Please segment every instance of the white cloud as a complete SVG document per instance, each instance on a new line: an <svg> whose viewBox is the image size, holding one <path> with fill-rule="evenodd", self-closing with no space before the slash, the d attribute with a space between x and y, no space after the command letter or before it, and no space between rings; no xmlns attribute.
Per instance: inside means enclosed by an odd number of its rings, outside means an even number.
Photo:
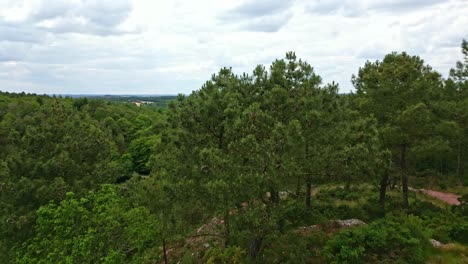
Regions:
<svg viewBox="0 0 468 264"><path fill-rule="evenodd" d="M462 0L434 1L393 0L375 1L367 0L322 1L238 0L219 1L209 0L191 1L91 0L0 0L0 86L2 90L44 93L187 93L198 88L223 66L232 67L236 73L251 72L257 63L269 65L275 58L282 58L287 51L296 51L297 56L308 61L325 82L338 81L342 92L351 90L350 78L366 60L378 60L391 51L407 51L412 54L419 55L428 63L445 75L461 56L459 48L462 38L467 38L468 18L468 2Z"/></svg>

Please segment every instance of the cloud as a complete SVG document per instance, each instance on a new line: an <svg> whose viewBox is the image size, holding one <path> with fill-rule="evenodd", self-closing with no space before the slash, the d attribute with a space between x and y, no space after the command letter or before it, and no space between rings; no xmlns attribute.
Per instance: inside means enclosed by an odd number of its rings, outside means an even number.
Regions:
<svg viewBox="0 0 468 264"><path fill-rule="evenodd" d="M24 2L23 5L11 5L3 6L5 11L0 14L0 24L9 23L11 28L19 31L15 34L8 34L9 40L22 39L26 41L30 41L30 36L34 35L38 35L38 31L43 34L50 33L56 34L75 33L106 36L133 33L133 30L124 30L119 27L129 16L132 10L132 6L130 0L83 0L79 1L65 0L39 0L32 2ZM20 16L11 16L11 13L23 14ZM5 25L3 29L5 31Z"/></svg>
<svg viewBox="0 0 468 264"><path fill-rule="evenodd" d="M21 43L5 41L0 41L0 62L13 62L20 61L24 60L25 56L25 55L28 51L30 49L31 45L30 43L26 43L20 42Z"/></svg>
<svg viewBox="0 0 468 264"><path fill-rule="evenodd" d="M39 10L32 18L40 28L44 28L55 33L79 33L84 34L107 35L122 34L129 33L119 29L118 26L126 20L130 13L132 8L128 0L113 0L115 1L102 0L98 1L94 0L87 0L80 2L73 2L73 4L63 4L51 5L56 7L50 8L50 1L43 1Z"/></svg>
<svg viewBox="0 0 468 264"><path fill-rule="evenodd" d="M46 20L68 15L69 12L74 10L78 5L79 7L79 2L66 1L54 0L50 0L46 1L40 0L36 5L33 10L31 10L28 18L26 19L33 21L39 21Z"/></svg>
<svg viewBox="0 0 468 264"><path fill-rule="evenodd" d="M284 26L285 26L292 16L290 9L294 4L294 1L270 0L249 0L223 13L219 18L222 22L236 25L238 29L257 32L276 32Z"/></svg>
<svg viewBox="0 0 468 264"><path fill-rule="evenodd" d="M5 41L14 42L18 42L37 43L42 41L46 38L47 34L38 29L32 28L22 24L8 23L0 21L0 42Z"/></svg>
<svg viewBox="0 0 468 264"><path fill-rule="evenodd" d="M446 2L446 0L382 0L378 1L370 0L320 0L316 1L313 1L306 6L306 10L311 13L328 15L333 14L339 14L350 17L364 16L370 13L401 13L408 12Z"/></svg>
<svg viewBox="0 0 468 264"><path fill-rule="evenodd" d="M232 67L235 74L250 73L257 64L268 66L277 58L283 58L286 51L295 51L298 57L309 62L326 83L333 81L340 83L340 92L352 91L350 79L367 60L380 60L391 51L406 51L413 55L418 55L445 76L457 60L461 60L460 43L463 38L468 38L463 30L468 27L468 2L463 0L393 1L350 0L314 1L301 0L283 1L241 1L237 0L161 1L119 0L114 1L64 0L0 0L0 89L10 91L22 91L40 93L138 93L167 94L188 93L198 88L223 66Z"/></svg>
<svg viewBox="0 0 468 264"><path fill-rule="evenodd" d="M370 43L359 49L356 55L357 58L369 60L373 61L374 60L378 60L382 59L385 55L390 53L394 50L392 50L387 46L383 43L379 42L373 42L375 43Z"/></svg>
<svg viewBox="0 0 468 264"><path fill-rule="evenodd" d="M284 13L274 16L264 16L249 20L244 23L241 23L241 28L249 31L266 32L276 32L282 28L292 17L292 13Z"/></svg>
<svg viewBox="0 0 468 264"><path fill-rule="evenodd" d="M228 12L227 17L236 18L253 18L273 15L275 14L282 13L289 8L294 1L272 0L250 0L245 2L229 11Z"/></svg>

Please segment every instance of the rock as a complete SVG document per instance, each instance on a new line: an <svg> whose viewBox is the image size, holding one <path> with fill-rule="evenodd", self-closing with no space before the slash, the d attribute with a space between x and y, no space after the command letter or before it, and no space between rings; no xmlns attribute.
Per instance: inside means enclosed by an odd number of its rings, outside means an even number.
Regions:
<svg viewBox="0 0 468 264"><path fill-rule="evenodd" d="M320 226L316 225L311 225L313 226L299 227L296 231L297 233L303 236L307 236L311 234L312 233L317 232L321 230Z"/></svg>
<svg viewBox="0 0 468 264"><path fill-rule="evenodd" d="M280 191L279 194L280 200L284 200L288 198L289 194L289 192L285 191Z"/></svg>
<svg viewBox="0 0 468 264"><path fill-rule="evenodd" d="M303 227L300 227L295 231L302 235L306 236L310 234L315 232L322 231L328 234L333 234L344 228L355 227L363 225L367 224L366 223L358 219L349 219L345 220L330 220L325 223L322 224Z"/></svg>
<svg viewBox="0 0 468 264"><path fill-rule="evenodd" d="M429 240L432 246L438 248L438 247L442 247L444 244L439 241L438 241L434 239L431 239Z"/></svg>
<svg viewBox="0 0 468 264"><path fill-rule="evenodd" d="M366 224L366 223L358 219L348 219L346 220L335 220L336 223L341 227L349 227L360 226Z"/></svg>
<svg viewBox="0 0 468 264"><path fill-rule="evenodd" d="M223 223L224 225L224 220L220 218L214 217L207 223L203 225L199 228L197 230L197 234L211 234L218 235L222 233Z"/></svg>

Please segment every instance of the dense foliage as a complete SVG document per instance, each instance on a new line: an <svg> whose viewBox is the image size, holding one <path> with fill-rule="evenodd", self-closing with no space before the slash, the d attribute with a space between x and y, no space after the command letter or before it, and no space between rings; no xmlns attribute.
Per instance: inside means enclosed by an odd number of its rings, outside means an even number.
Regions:
<svg viewBox="0 0 468 264"><path fill-rule="evenodd" d="M324 249L324 254L331 263L369 263L378 261L404 263L424 263L424 253L429 249L429 242L421 230L422 223L418 218L409 216L396 218L391 216L384 219L378 220L368 225L352 229L347 229L342 231L329 240L328 240Z"/></svg>
<svg viewBox="0 0 468 264"><path fill-rule="evenodd" d="M390 53L381 61L367 62L352 79L357 93L340 94L337 83L323 84L311 66L290 51L284 59L274 61L268 69L260 65L251 74L235 75L231 69L223 68L190 96L179 95L164 110L156 106L83 98L66 98L0 92L0 253L6 262L33 263L139 263L172 262L242 263L248 261L266 263L351 263L376 262L423 263L430 253L428 240L431 236L444 242L466 244L467 224L466 203L451 209L420 201L410 191L410 187L444 188L468 185L468 169L468 48L465 40L462 45L464 61L458 62L446 80L420 58L403 53ZM330 220L359 218L370 224L340 231L329 224Z"/></svg>

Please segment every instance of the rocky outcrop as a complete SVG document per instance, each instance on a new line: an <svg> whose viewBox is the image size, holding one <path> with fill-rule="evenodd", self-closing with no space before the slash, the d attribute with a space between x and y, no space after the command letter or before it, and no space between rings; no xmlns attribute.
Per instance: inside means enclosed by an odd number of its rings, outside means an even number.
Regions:
<svg viewBox="0 0 468 264"><path fill-rule="evenodd" d="M439 241L438 241L434 239L430 239L429 241L433 247L434 247L438 248L443 246L444 244Z"/></svg>
<svg viewBox="0 0 468 264"><path fill-rule="evenodd" d="M366 224L366 223L358 219L350 219L346 220L333 220L341 227L351 227L358 226Z"/></svg>
<svg viewBox="0 0 468 264"><path fill-rule="evenodd" d="M339 220L330 220L323 224L315 225L304 227L299 227L296 231L302 235L306 235L310 234L314 232L322 231L330 235L335 233L339 231L344 228L356 227L359 226L367 224L361 220L357 219L351 219L341 220L337 219Z"/></svg>

